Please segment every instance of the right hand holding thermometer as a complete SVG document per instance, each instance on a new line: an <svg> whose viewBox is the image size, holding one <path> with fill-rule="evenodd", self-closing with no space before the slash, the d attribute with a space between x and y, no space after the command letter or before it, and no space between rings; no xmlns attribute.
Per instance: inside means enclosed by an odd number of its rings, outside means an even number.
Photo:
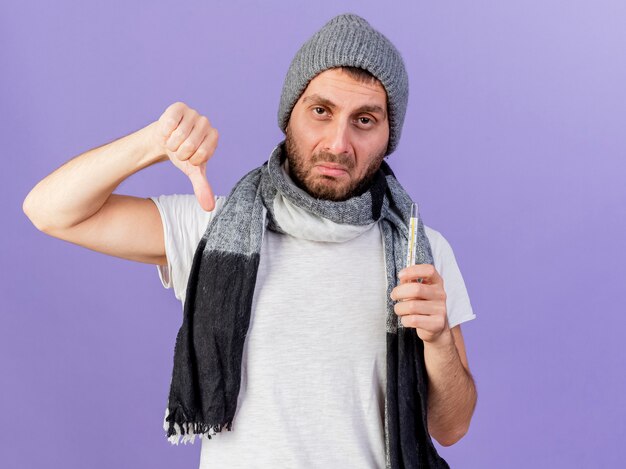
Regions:
<svg viewBox="0 0 626 469"><path fill-rule="evenodd" d="M416 264L416 253L418 224L419 218L417 205L413 204L411 210L407 257L407 267L399 272L400 283L391 291L391 298L397 302L394 306L395 313L401 317L401 322L404 327L412 327L416 329L417 334L423 341L432 343L450 338L450 334L442 334L446 331L449 331L447 319L446 296L443 284L443 280L432 264Z"/></svg>

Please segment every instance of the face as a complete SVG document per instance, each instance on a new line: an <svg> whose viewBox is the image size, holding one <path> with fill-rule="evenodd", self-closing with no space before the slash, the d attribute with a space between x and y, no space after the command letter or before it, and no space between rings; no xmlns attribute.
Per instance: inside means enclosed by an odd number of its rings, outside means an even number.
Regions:
<svg viewBox="0 0 626 469"><path fill-rule="evenodd" d="M296 184L315 198L337 201L342 201L361 194L368 189L386 153L389 131L385 90L380 82L368 83L359 82L339 69L330 69L319 74L311 81L293 108L286 131L286 148L290 176Z"/></svg>

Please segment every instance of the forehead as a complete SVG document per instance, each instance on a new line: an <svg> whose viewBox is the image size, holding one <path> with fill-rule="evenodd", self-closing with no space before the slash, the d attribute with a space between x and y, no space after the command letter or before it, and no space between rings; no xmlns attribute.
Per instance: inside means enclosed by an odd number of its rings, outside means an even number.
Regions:
<svg viewBox="0 0 626 469"><path fill-rule="evenodd" d="M302 94L298 101L303 102L314 95L321 96L331 101L335 104L348 106L352 105L359 106L365 104L377 105L386 110L387 95L385 90L379 80L367 81L361 81L354 78L338 68L323 71L311 80Z"/></svg>

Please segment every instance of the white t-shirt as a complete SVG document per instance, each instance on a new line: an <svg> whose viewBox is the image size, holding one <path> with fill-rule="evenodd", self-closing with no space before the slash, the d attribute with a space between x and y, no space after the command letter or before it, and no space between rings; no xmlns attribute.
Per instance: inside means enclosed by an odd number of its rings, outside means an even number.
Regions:
<svg viewBox="0 0 626 469"><path fill-rule="evenodd" d="M228 467L233 468L307 468L384 467L384 393L386 382L386 282L382 236L378 223L346 242L328 242L307 240L266 230L262 247L248 333L243 349L241 386L231 432L225 430L209 439L202 437L200 468ZM152 197L162 217L168 266L156 266L163 286L172 289L184 306L187 282L195 251L208 223L223 206L224 197L217 197L215 211L205 213L192 194ZM450 246L441 233L424 226L432 249L435 267L444 280L449 326L453 327L474 317L465 285Z"/></svg>

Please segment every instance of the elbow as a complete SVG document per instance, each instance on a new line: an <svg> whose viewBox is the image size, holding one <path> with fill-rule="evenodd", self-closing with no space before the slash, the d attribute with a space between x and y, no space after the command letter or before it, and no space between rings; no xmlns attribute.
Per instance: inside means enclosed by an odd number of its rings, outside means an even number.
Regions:
<svg viewBox="0 0 626 469"><path fill-rule="evenodd" d="M22 204L22 209L25 214L30 218L29 212L30 210L30 202L29 204L30 199L29 198L30 194L28 194L25 198Z"/></svg>
<svg viewBox="0 0 626 469"><path fill-rule="evenodd" d="M444 447L448 447L453 445L463 438L467 433L469 429L469 424L467 424L441 433L432 435L439 444Z"/></svg>
<svg viewBox="0 0 626 469"><path fill-rule="evenodd" d="M30 193L24 200L22 204L22 209L24 213L31 222L39 229L41 229L37 224L35 220L35 218L32 213L32 209L31 205L30 198L29 199Z"/></svg>
<svg viewBox="0 0 626 469"><path fill-rule="evenodd" d="M22 209L24 213L27 217L38 230L44 232L46 227L40 223L38 218L35 214L29 194L24 200L22 204Z"/></svg>
<svg viewBox="0 0 626 469"><path fill-rule="evenodd" d="M22 204L22 209L24 213L34 226L38 230L46 234L51 234L53 227L49 223L49 219L46 223L46 217L42 216L43 214L42 210L38 209L38 208L32 198L30 193L24 200Z"/></svg>

